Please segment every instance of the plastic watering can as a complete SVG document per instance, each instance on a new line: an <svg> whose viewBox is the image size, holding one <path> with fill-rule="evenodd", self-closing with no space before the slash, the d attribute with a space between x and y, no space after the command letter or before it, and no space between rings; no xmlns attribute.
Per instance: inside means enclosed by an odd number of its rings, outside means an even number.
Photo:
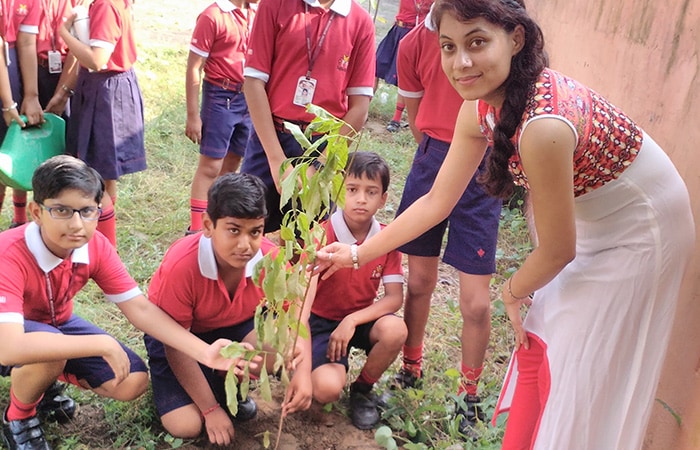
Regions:
<svg viewBox="0 0 700 450"><path fill-rule="evenodd" d="M44 113L45 122L37 126L27 126L23 129L13 120L0 147L0 182L10 187L27 191L32 191L31 181L35 169L44 161L54 156L65 153L65 122L63 118L51 113ZM21 118L26 121L26 116Z"/></svg>

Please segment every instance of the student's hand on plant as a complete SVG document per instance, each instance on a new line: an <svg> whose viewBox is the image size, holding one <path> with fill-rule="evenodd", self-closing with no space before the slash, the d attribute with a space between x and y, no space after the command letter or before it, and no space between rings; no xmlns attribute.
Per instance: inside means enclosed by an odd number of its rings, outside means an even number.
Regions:
<svg viewBox="0 0 700 450"><path fill-rule="evenodd" d="M227 339L219 339L210 344L206 352L203 356L200 362L205 365L213 369L218 370L226 371L233 365L234 361L221 355L221 349L232 343L232 341Z"/></svg>
<svg viewBox="0 0 700 450"><path fill-rule="evenodd" d="M95 337L105 342L103 343L104 351L102 355L103 359L107 362L113 371L115 376L114 382L115 386L119 384L129 376L131 369L131 363L127 354L118 342L110 336L106 335L98 335Z"/></svg>
<svg viewBox="0 0 700 450"><path fill-rule="evenodd" d="M311 405L312 401L312 385L310 375L298 372L295 373L286 390L282 411L282 415L284 418L288 414L308 409Z"/></svg>
<svg viewBox="0 0 700 450"><path fill-rule="evenodd" d="M324 247L317 252L313 271L314 275L324 272L320 279L327 279L338 270L344 268L353 267L352 257L350 251L350 246L346 244L342 244L338 242L335 242Z"/></svg>
<svg viewBox="0 0 700 450"><path fill-rule="evenodd" d="M522 344L525 349L529 349L529 342L525 331L523 325L521 313L521 306L526 305L528 306L532 304L532 300L528 297L521 299L517 299L511 296L506 282L503 287L502 292L502 300L505 306L507 314L513 328L515 336L515 345L516 351Z"/></svg>
<svg viewBox="0 0 700 450"><path fill-rule="evenodd" d="M240 378L245 375L245 369L247 365L249 372L257 374L260 372L260 368L263 361L262 355L258 354L249 360L244 358L240 358L231 360L234 374ZM240 342L240 345L247 350L256 350L250 343L246 342Z"/></svg>
<svg viewBox="0 0 700 450"><path fill-rule="evenodd" d="M186 123L185 135L194 143L198 145L201 143L202 131L202 123L201 119L199 115L193 116L191 117L188 115Z"/></svg>
<svg viewBox="0 0 700 450"><path fill-rule="evenodd" d="M223 407L219 407L205 416L205 426L209 440L213 444L221 446L231 445L235 433L233 424Z"/></svg>
<svg viewBox="0 0 700 450"><path fill-rule="evenodd" d="M356 327L353 321L347 317L343 319L330 336L327 352L327 357L333 362L337 362L347 355L347 348L350 340L354 334Z"/></svg>

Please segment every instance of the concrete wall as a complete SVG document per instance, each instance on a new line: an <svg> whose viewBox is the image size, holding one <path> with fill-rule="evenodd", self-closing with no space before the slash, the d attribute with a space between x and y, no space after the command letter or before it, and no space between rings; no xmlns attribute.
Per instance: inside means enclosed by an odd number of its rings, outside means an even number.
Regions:
<svg viewBox="0 0 700 450"><path fill-rule="evenodd" d="M587 84L621 108L654 138L668 153L684 178L690 192L696 224L700 224L700 0L677 0L670 2L654 0L526 0L529 9L543 29L552 67ZM700 449L700 249L698 244L681 293L671 342L645 442L645 449ZM661 405L662 400L673 413ZM681 419L680 427L674 415Z"/></svg>

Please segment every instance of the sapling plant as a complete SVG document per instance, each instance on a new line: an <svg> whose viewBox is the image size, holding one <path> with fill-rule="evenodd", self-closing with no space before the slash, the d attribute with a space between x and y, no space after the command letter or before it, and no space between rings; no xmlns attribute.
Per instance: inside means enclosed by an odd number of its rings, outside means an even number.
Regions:
<svg viewBox="0 0 700 450"><path fill-rule="evenodd" d="M232 359L242 358L248 361L261 354L264 361L274 361L272 374L280 379L284 387L288 386L294 369L291 365L298 338L308 339L309 331L302 320L302 311L310 289L310 273L306 267L316 259L316 250L325 244L325 232L321 221L331 213L333 208L344 204L344 171L351 146L359 146L359 135L346 136L341 134L341 128L349 126L320 107L309 105L306 109L317 117L303 130L297 125L286 122L285 126L305 150L303 155L285 160L280 169L281 189L280 205L291 205L281 221L280 234L283 245L280 251L267 254L257 265L253 279L264 291L265 296L256 311L254 320L258 346L251 350L235 342L223 349L221 354ZM225 382L228 408L234 416L238 410L238 398L247 398L251 377L246 365L243 376L236 376L231 368L227 374ZM270 373L263 362L257 383L260 395L264 400L271 401ZM266 449L270 445L269 431L263 434L263 443ZM283 420L281 415L275 448L279 443Z"/></svg>

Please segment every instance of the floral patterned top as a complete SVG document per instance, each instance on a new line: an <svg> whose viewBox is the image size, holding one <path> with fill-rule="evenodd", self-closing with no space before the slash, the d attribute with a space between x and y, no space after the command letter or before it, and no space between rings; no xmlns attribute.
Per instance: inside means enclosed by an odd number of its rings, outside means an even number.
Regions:
<svg viewBox="0 0 700 450"><path fill-rule="evenodd" d="M545 69L537 80L525 110L522 121L512 139L517 152L510 160L510 170L517 185L529 188L526 175L523 170L519 154L519 140L523 130L533 120L547 116L552 116L565 121L575 132L577 143L573 157L574 173L574 195L579 196L602 186L608 182L617 178L634 160L642 145L643 131L625 114L597 93L576 81L550 69ZM498 110L482 101L478 101L478 113L481 131L491 143Z"/></svg>

